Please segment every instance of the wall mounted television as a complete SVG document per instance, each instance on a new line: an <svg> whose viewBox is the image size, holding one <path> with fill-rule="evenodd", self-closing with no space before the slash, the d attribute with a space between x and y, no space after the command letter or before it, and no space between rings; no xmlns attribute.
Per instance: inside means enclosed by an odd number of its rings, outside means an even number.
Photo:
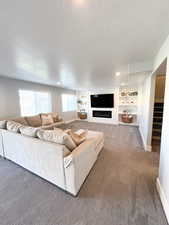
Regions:
<svg viewBox="0 0 169 225"><path fill-rule="evenodd" d="M95 94L97 95L92 95L90 96L91 102L91 107L94 108L114 108L114 94Z"/></svg>

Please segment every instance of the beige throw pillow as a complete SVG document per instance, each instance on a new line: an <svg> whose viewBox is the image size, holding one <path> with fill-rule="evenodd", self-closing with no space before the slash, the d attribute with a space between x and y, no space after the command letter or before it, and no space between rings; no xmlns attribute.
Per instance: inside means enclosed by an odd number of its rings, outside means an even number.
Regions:
<svg viewBox="0 0 169 225"><path fill-rule="evenodd" d="M19 133L20 132L20 128L23 126L21 124L13 121L8 121L7 124L7 130L11 131L15 133Z"/></svg>
<svg viewBox="0 0 169 225"><path fill-rule="evenodd" d="M26 135L24 136L37 137L37 133L39 129L39 128L32 127L26 126L21 126L23 127L19 127L21 128L19 129L21 134Z"/></svg>
<svg viewBox="0 0 169 225"><path fill-rule="evenodd" d="M54 123L61 121L60 120L59 115L56 113L51 113L51 114L53 118Z"/></svg>
<svg viewBox="0 0 169 225"><path fill-rule="evenodd" d="M72 140L71 136L66 133L60 129L56 128L54 129L56 130L40 130L37 132L37 136L41 139L45 141L53 142L59 144L65 145L70 151L72 151L77 147L73 140Z"/></svg>
<svg viewBox="0 0 169 225"><path fill-rule="evenodd" d="M6 129L7 120L6 122L6 120L2 120L1 122L0 120L0 129Z"/></svg>
<svg viewBox="0 0 169 225"><path fill-rule="evenodd" d="M41 116L44 115L51 115L53 119L54 124L55 123L60 121L60 117L59 117L58 113L52 113L54 112L50 113L45 113L41 114Z"/></svg>
<svg viewBox="0 0 169 225"><path fill-rule="evenodd" d="M54 122L53 118L51 114L41 114L42 126L51 125L53 122L54 124Z"/></svg>
<svg viewBox="0 0 169 225"><path fill-rule="evenodd" d="M76 144L77 146L84 142L86 140L87 132L88 131L85 131L80 134L75 133L71 130L67 130L67 132L71 137Z"/></svg>

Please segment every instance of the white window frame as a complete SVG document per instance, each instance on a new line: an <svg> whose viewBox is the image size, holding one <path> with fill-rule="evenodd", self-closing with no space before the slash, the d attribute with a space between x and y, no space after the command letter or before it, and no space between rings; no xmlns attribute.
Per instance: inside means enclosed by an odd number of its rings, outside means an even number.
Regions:
<svg viewBox="0 0 169 225"><path fill-rule="evenodd" d="M62 112L72 112L77 111L77 99L76 95L70 94L63 94L61 95L62 101Z"/></svg>
<svg viewBox="0 0 169 225"><path fill-rule="evenodd" d="M32 116L41 113L48 113L52 111L52 109L51 94L48 92L44 92L29 90L24 89L20 89L19 91L20 107L20 112L21 116ZM43 98L45 97L44 101L41 100L41 98ZM45 105L47 102L47 106L45 109Z"/></svg>

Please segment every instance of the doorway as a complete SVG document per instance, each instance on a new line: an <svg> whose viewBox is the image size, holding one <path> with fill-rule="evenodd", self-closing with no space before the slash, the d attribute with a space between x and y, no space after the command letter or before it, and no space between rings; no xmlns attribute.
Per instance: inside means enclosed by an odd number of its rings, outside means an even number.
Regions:
<svg viewBox="0 0 169 225"><path fill-rule="evenodd" d="M163 119L164 101L165 90L166 72L166 66L167 62L166 61L162 63L156 72L155 77L155 87L154 102L153 115L152 134L152 141L151 143L152 147L152 151L155 152L160 153L161 139L162 127Z"/></svg>

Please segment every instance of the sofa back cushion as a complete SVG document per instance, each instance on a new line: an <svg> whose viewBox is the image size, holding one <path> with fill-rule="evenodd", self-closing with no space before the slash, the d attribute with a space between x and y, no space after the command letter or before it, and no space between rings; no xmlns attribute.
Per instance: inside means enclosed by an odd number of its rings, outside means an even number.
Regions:
<svg viewBox="0 0 169 225"><path fill-rule="evenodd" d="M1 122L0 120L0 129L6 129L7 120L6 122L6 120L2 120Z"/></svg>
<svg viewBox="0 0 169 225"><path fill-rule="evenodd" d="M19 133L20 132L20 128L23 126L21 124L13 121L7 121L7 130L11 131L15 133Z"/></svg>
<svg viewBox="0 0 169 225"><path fill-rule="evenodd" d="M37 137L37 133L39 129L39 128L32 127L26 126L21 126L23 127L19 127L21 128L19 129L21 134L25 135L26 136L33 137Z"/></svg>
<svg viewBox="0 0 169 225"><path fill-rule="evenodd" d="M29 126L34 127L38 127L42 126L42 123L40 115L37 115L33 116L25 117L26 120Z"/></svg>
<svg viewBox="0 0 169 225"><path fill-rule="evenodd" d="M53 122L54 124L54 122L53 118L51 114L41 114L42 126L43 126L51 125Z"/></svg>
<svg viewBox="0 0 169 225"><path fill-rule="evenodd" d="M41 139L45 141L53 142L59 144L65 145L70 151L72 151L77 147L73 140L72 140L71 136L66 133L60 129L56 128L58 129L52 130L40 130L37 132L37 136Z"/></svg>
<svg viewBox="0 0 169 225"><path fill-rule="evenodd" d="M28 124L25 118L23 117L20 117L12 119L12 121L19 123L23 125L28 125Z"/></svg>

